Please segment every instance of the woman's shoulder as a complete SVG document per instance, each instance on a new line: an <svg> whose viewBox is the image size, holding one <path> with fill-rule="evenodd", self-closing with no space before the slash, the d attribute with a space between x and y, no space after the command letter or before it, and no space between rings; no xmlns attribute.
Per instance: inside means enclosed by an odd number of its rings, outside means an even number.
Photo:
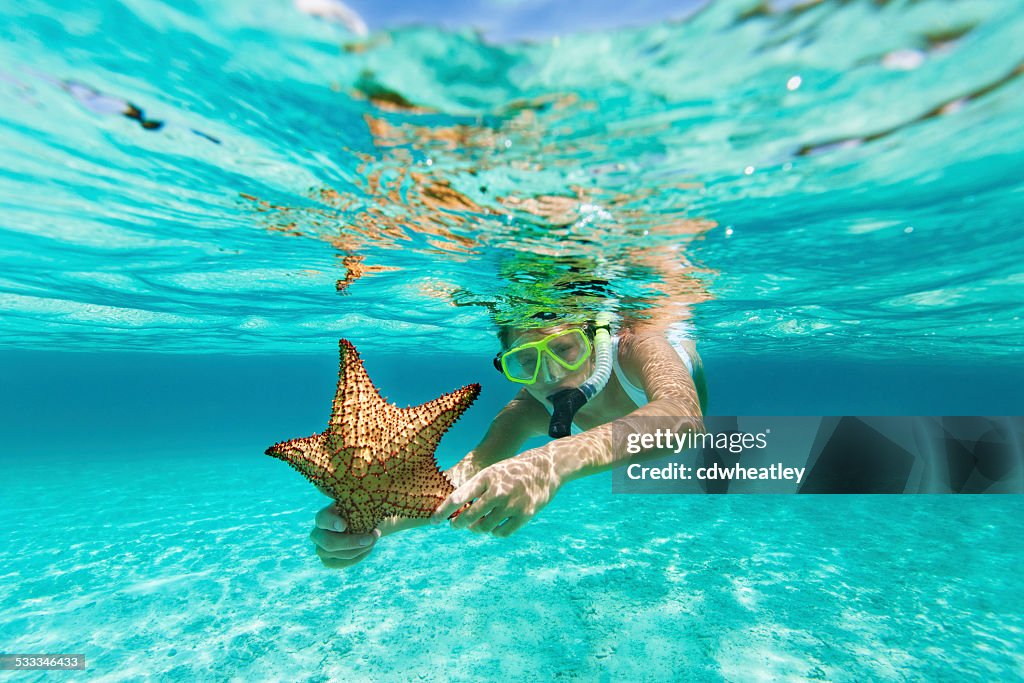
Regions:
<svg viewBox="0 0 1024 683"><path fill-rule="evenodd" d="M661 330L650 328L624 328L617 333L619 356L621 361L627 358L648 356L660 348L671 347L665 330Z"/></svg>
<svg viewBox="0 0 1024 683"><path fill-rule="evenodd" d="M631 381L647 382L645 376L654 372L663 373L669 366L673 367L677 365L685 371L690 370L683 361L680 353L685 353L692 358L698 358L696 351L696 341L690 338L677 338L669 339L669 331L649 328L642 329L626 329L619 332L618 355L619 363Z"/></svg>
<svg viewBox="0 0 1024 683"><path fill-rule="evenodd" d="M616 335L619 340L620 347L630 350L636 350L650 344L676 346L680 345L696 347L696 340L692 334L678 326L642 325L644 326L625 326L619 329Z"/></svg>

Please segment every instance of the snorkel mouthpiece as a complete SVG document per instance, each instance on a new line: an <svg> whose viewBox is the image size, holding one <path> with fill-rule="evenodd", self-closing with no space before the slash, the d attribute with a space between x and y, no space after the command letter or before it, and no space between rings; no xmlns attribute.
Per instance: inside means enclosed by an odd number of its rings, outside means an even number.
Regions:
<svg viewBox="0 0 1024 683"><path fill-rule="evenodd" d="M578 410L605 387L611 375L613 363L610 330L610 316L599 314L594 335L594 341L596 360L595 369L587 381L577 388L564 389L548 396L547 400L552 403L552 415L549 427L549 436L556 439L570 435L574 417Z"/></svg>
<svg viewBox="0 0 1024 683"><path fill-rule="evenodd" d="M578 410L589 400L579 387L562 390L546 397L552 404L552 414L549 426L549 436L556 439L570 435L574 417Z"/></svg>

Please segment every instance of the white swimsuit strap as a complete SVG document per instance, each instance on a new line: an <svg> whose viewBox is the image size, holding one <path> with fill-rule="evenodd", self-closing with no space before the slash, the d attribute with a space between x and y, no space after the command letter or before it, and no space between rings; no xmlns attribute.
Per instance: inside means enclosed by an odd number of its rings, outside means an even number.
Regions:
<svg viewBox="0 0 1024 683"><path fill-rule="evenodd" d="M619 360L619 336L613 337L613 346L612 350L613 360L613 370L620 384L634 403L639 407L647 404L649 400L645 392L630 381L621 367Z"/></svg>

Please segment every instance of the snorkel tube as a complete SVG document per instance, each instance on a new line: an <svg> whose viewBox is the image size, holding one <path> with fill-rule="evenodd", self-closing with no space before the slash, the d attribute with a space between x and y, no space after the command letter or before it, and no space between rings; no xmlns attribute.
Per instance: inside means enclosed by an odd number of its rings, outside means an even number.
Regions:
<svg viewBox="0 0 1024 683"><path fill-rule="evenodd" d="M556 439L568 436L571 432L571 427L575 415L585 404L605 387L610 378L613 366L612 345L610 330L610 315L600 314L594 325L595 369L588 379L579 387L564 389L548 396L547 400L552 403L552 414L549 426L549 436Z"/></svg>

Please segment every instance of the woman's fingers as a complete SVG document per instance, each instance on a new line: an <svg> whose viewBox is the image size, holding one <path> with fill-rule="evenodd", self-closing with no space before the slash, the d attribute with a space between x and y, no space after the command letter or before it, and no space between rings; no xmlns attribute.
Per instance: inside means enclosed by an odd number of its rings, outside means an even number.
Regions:
<svg viewBox="0 0 1024 683"><path fill-rule="evenodd" d="M341 532L346 529L346 524L343 518L339 515L337 510L333 504L320 510L315 517L315 524L318 528L330 531Z"/></svg>
<svg viewBox="0 0 1024 683"><path fill-rule="evenodd" d="M475 476L453 492L449 496L435 511L431 516L430 520L431 524L438 524L466 503L480 496L487 490L488 484L486 478ZM467 510L462 512L453 523L467 514L475 506L470 506Z"/></svg>
<svg viewBox="0 0 1024 683"><path fill-rule="evenodd" d="M355 564L361 561L370 555L370 548L365 549L361 552L351 557L341 557L337 554L327 553L318 548L316 553L324 566L328 568L337 569L344 568Z"/></svg>
<svg viewBox="0 0 1024 683"><path fill-rule="evenodd" d="M380 531L375 529L370 534L337 533L317 527L310 533L310 538L318 548L331 553L357 551L362 551L372 546L380 536Z"/></svg>
<svg viewBox="0 0 1024 683"><path fill-rule="evenodd" d="M378 528L367 534L358 534L345 532L346 526L345 520L340 516L336 507L332 504L318 511L315 517L315 527L310 534L310 539L314 544L316 553L325 567L336 569L348 567L361 561L367 557L382 533Z"/></svg>
<svg viewBox="0 0 1024 683"><path fill-rule="evenodd" d="M508 518L508 512L503 508L501 509L494 509L486 515L481 518L474 524L470 527L470 531L478 533L490 533L496 527Z"/></svg>
<svg viewBox="0 0 1024 683"><path fill-rule="evenodd" d="M513 516L508 518L500 525L493 529L492 534L497 537L507 537L516 531L528 522L531 517L525 516Z"/></svg>
<svg viewBox="0 0 1024 683"><path fill-rule="evenodd" d="M491 512L495 513L496 507L502 502L485 495L476 500L465 510L460 513L456 518L451 521L451 527L454 529L460 529L471 527Z"/></svg>
<svg viewBox="0 0 1024 683"><path fill-rule="evenodd" d="M452 520L452 528L467 528L473 531L479 531L479 525L486 520L487 516L495 516L499 514L498 506L500 502L490 499L481 498L476 501L470 506L461 512L458 517Z"/></svg>

